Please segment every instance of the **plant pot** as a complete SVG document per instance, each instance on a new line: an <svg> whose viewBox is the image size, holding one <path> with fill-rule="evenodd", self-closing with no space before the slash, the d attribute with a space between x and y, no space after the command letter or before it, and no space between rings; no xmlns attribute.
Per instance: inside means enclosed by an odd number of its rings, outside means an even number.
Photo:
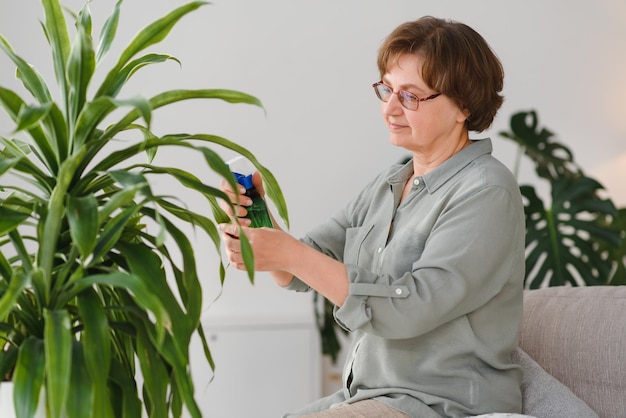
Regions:
<svg viewBox="0 0 626 418"><path fill-rule="evenodd" d="M13 396L13 382L0 382L0 418L15 418L16 414L14 409ZM46 418L45 409L44 405L45 397L40 395L40 400L38 408L33 418Z"/></svg>

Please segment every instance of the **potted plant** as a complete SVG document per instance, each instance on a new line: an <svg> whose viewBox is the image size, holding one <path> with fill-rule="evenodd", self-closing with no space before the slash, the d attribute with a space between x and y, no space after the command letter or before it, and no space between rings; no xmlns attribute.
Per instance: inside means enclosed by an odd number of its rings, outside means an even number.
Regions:
<svg viewBox="0 0 626 418"><path fill-rule="evenodd" d="M586 175L580 166L574 161L573 154L569 148L553 139L554 135L550 130L539 126L537 113L531 110L518 112L512 115L510 121L510 131L499 132L501 136L519 144L518 162L523 154L532 160L538 177L550 186L550 201L544 201L537 192L535 186L527 184L520 185L526 217L526 288L567 285L626 285L626 208L616 208L611 199L603 195L603 186L596 180ZM519 162L514 170L518 171Z"/></svg>
<svg viewBox="0 0 626 418"><path fill-rule="evenodd" d="M176 102L193 99L217 99L232 103L245 103L262 107L259 99L240 92L220 89L170 90L149 98L120 98L126 80L139 76L141 67L176 59L169 55L143 51L166 38L179 19L207 3L196 0L181 6L142 29L124 49L97 89L89 84L115 37L122 1L118 0L100 32L98 48L93 47L91 14L87 4L74 16L75 34L72 42L67 22L58 0L42 0L45 19L42 25L51 50L59 97L55 100L41 75L12 49L8 41L0 35L0 49L13 61L28 98L0 85L0 105L15 123L15 138L0 137L0 380L12 380L16 416L33 417L41 395L48 417L155 417L180 416L184 408L194 417L201 417L190 376L189 346L192 335L200 336L207 362L213 364L200 322L202 295L192 242L186 236L185 226L205 232L215 244L216 257L220 258L220 239L215 224L229 219L216 202L226 196L218 189L202 183L188 168L160 166L153 162L158 149L188 150L202 156L207 167L236 186L225 162L212 147L236 151L252 161L264 177L266 189L283 219L287 221L286 205L275 177L246 149L222 137L208 134L156 133L151 128L152 111ZM211 216L191 209L175 197L183 187L203 196L211 209ZM152 179L165 176L177 183L165 196L154 190ZM218 274L223 282L226 270L220 260ZM252 266L252 254L246 254L247 265Z"/></svg>

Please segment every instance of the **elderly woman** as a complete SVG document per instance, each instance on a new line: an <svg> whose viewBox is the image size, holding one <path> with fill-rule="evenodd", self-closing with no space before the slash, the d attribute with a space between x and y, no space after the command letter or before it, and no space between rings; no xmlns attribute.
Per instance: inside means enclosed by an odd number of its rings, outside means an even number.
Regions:
<svg viewBox="0 0 626 418"><path fill-rule="evenodd" d="M297 291L314 289L335 304L334 316L339 325L352 333L352 344L345 364L342 389L284 417L467 417L491 412L514 413L521 412L520 369L510 361L521 319L524 266L524 216L519 187L509 170L493 157L490 139L470 140L469 131L481 132L490 126L502 102L503 70L500 62L483 38L466 24L426 17L401 25L390 34L379 49L378 64L381 79L373 85L392 144L412 153L409 163L394 165L379 174L343 209L299 240L277 228L242 228L253 246L256 271L270 271L278 285ZM221 224L229 263L243 269L236 223ZM240 202L232 216L244 217L249 200L238 190ZM224 181L221 187L237 202L235 194ZM245 227L247 219L238 219Z"/></svg>

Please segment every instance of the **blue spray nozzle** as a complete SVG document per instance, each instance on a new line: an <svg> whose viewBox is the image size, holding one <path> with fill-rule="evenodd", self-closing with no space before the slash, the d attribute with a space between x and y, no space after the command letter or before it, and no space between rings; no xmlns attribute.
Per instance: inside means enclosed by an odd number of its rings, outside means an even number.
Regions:
<svg viewBox="0 0 626 418"><path fill-rule="evenodd" d="M247 175L235 172L232 172L236 180L239 184L244 186L246 189L250 189L254 187L254 185L252 181L252 174Z"/></svg>
<svg viewBox="0 0 626 418"><path fill-rule="evenodd" d="M239 184L243 185L246 189L250 189L254 187L252 180L252 175L255 170L255 168L249 160L242 156L238 156L227 162L230 170Z"/></svg>

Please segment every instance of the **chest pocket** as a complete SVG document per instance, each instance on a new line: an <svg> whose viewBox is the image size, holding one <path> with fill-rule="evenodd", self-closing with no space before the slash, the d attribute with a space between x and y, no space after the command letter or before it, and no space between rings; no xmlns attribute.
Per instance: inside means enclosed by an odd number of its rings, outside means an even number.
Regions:
<svg viewBox="0 0 626 418"><path fill-rule="evenodd" d="M373 251L375 250L375 244L367 244L372 238L374 225L368 225L346 229L346 238L344 250L344 258L343 262L346 264L358 265L362 267L367 267L374 257Z"/></svg>
<svg viewBox="0 0 626 418"><path fill-rule="evenodd" d="M386 271L394 275L399 275L413 270L413 264L421 258L428 236L417 232L413 230L405 230L392 237L385 252L383 264Z"/></svg>

